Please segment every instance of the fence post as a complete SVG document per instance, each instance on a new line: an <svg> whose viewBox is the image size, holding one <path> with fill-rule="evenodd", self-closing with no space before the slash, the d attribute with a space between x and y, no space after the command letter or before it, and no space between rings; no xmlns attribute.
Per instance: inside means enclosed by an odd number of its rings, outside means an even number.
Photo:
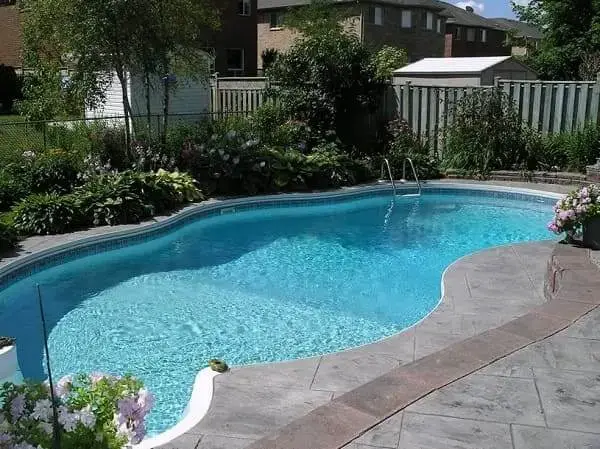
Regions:
<svg viewBox="0 0 600 449"><path fill-rule="evenodd" d="M43 123L43 146L45 152L47 149L47 123L45 120Z"/></svg>
<svg viewBox="0 0 600 449"><path fill-rule="evenodd" d="M501 78L500 76L496 76L494 79L494 87L499 88L500 86L500 82Z"/></svg>
<svg viewBox="0 0 600 449"><path fill-rule="evenodd" d="M594 87L592 97L591 114L595 114L595 117L592 117L596 124L598 124L600 120L600 114L598 113L600 109L600 72L599 72L596 79L596 83Z"/></svg>

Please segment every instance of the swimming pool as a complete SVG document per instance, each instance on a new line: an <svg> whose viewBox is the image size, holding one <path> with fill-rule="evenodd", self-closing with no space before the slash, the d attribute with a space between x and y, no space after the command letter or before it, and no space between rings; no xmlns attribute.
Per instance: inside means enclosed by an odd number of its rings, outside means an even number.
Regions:
<svg viewBox="0 0 600 449"><path fill-rule="evenodd" d="M13 284L0 293L0 333L17 337L21 369L26 378L44 378L42 351L35 286L41 284L50 331L50 348L55 376L75 372L105 371L116 374L131 372L142 379L158 398L149 423L150 433L159 433L177 422L188 401L195 376L211 357L223 358L232 365L288 360L333 352L379 340L418 322L434 309L439 302L441 273L452 261L475 251L502 244L550 238L545 226L552 213L550 200L456 190L428 191L420 198L399 198L393 203L388 192L375 192L358 199L312 205L264 207L202 218L154 239L122 248L80 258L38 272Z"/></svg>

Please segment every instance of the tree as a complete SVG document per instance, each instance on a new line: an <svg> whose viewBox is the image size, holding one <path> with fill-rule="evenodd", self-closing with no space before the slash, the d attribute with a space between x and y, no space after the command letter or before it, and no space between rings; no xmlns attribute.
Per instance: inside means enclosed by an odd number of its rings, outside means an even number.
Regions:
<svg viewBox="0 0 600 449"><path fill-rule="evenodd" d="M351 7L335 5L334 0L312 0L311 4L291 9L287 12L284 22L285 26L292 28L307 36L316 36L331 33L339 35L345 32L344 25L344 21L351 16L352 9Z"/></svg>
<svg viewBox="0 0 600 449"><path fill-rule="evenodd" d="M301 34L289 50L284 54L280 55L270 72L270 77L277 83L276 94L290 118L307 122L311 129L323 135L328 135L333 131L346 146L354 146L365 140L364 123L365 116L375 111L379 105L384 84L377 79L375 66L370 50L361 43L357 36L345 30L337 20L339 12L332 2L319 0L308 6L303 8L286 23L294 25Z"/></svg>
<svg viewBox="0 0 600 449"><path fill-rule="evenodd" d="M560 80L572 80L579 79L581 66L587 55L592 55L600 52L600 2L596 0L533 0L528 5L522 6L513 4L515 12L520 19L537 26L543 30L544 34L540 47L531 57L528 61L538 72L542 78Z"/></svg>
<svg viewBox="0 0 600 449"><path fill-rule="evenodd" d="M25 10L24 31L27 62L29 67L45 67L39 74L47 74L49 79L56 78L56 70L67 66L72 74L68 87L69 91L77 93L76 97L85 99L86 104L95 105L103 101L103 93L110 82L112 72L116 75L121 87L125 117L126 136L130 135L130 120L132 113L129 88L129 73L136 71L143 75L146 80L151 80L154 75L165 76L171 73L176 66L191 68L198 61L197 57L206 43L202 30L211 29L218 21L218 13L209 0L172 0L167 2L160 0L23 0L22 5ZM169 85L164 83L167 105Z"/></svg>
<svg viewBox="0 0 600 449"><path fill-rule="evenodd" d="M376 69L377 78L383 81L389 81L393 74L394 70L401 68L408 64L408 56L405 50L396 47L388 46L383 46L374 56L374 62Z"/></svg>
<svg viewBox="0 0 600 449"><path fill-rule="evenodd" d="M262 63L263 70L266 72L269 68L273 66L276 61L279 54L278 50L277 50L273 48L268 48L263 51L261 55Z"/></svg>

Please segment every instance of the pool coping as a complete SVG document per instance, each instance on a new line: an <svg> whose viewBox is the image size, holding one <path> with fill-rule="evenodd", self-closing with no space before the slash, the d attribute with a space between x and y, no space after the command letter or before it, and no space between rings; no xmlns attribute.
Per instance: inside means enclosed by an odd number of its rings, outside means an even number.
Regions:
<svg viewBox="0 0 600 449"><path fill-rule="evenodd" d="M235 207L253 205L263 206L319 204L318 200L355 199L362 197L370 197L375 194L384 194L390 191L391 184L379 183L373 185L350 187L335 191L312 193L296 193L218 200L191 206L176 214L157 223L145 224L135 228L86 237L58 245L20 257L0 269L0 289L7 285L2 285L11 274L34 265L34 271L21 273L22 277L28 276L33 272L46 268L44 260L73 251L77 251L118 240L126 239L139 238L153 234L157 231L176 229L179 224L184 225L192 219L199 219L207 212L217 212ZM155 444L164 444L184 434L202 420L210 406L210 399L207 405L192 400L200 396L199 391L212 398L213 377L204 377L202 382L196 382L184 418L176 425L151 440ZM499 193L529 197L542 198L547 200L562 198L561 194L537 190L484 184L480 185L455 183L430 182L423 186L423 190L428 191L439 189L443 191L477 191ZM469 256L464 256L447 267L442 278L442 297L438 305L442 303L444 296L444 276L456 263ZM416 185L409 183L398 186L398 191L414 189ZM394 336L350 350L359 349L393 338ZM409 328L413 328L427 319L429 315ZM149 448L148 442L142 442L140 448ZM111 248L102 247L100 252ZM19 281L20 277L12 280L12 282ZM83 254L75 254L74 257L79 257ZM400 335L408 329L396 334Z"/></svg>

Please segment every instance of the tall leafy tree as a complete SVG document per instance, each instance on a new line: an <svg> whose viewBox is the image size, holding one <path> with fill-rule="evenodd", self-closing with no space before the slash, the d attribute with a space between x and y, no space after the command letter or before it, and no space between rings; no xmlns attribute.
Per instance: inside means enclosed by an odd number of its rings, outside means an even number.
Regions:
<svg viewBox="0 0 600 449"><path fill-rule="evenodd" d="M325 136L337 135L342 142L349 147L361 145L366 138L364 131L364 117L376 111L379 104L384 85L378 78L376 67L369 49L360 41L359 37L342 26L340 19L345 13L330 0L314 0L311 4L290 15L285 23L300 32L292 47L285 53L279 56L269 72L277 86L275 91L288 115L295 119L305 121L311 128Z"/></svg>
<svg viewBox="0 0 600 449"><path fill-rule="evenodd" d="M129 73L134 70L148 80L156 75L163 77L171 73L176 65L189 68L194 66L202 48L206 46L205 32L218 24L218 12L210 0L23 0L24 16L24 28L27 66L34 70L32 86L52 86L54 90L73 92L75 99L84 100L89 106L103 102L103 93L111 78L110 74L114 73L119 81L122 93L126 127L128 137L132 109L129 99ZM67 86L56 82L57 70L67 67L71 75ZM169 84L164 82L165 90L170 89Z"/></svg>
<svg viewBox="0 0 600 449"><path fill-rule="evenodd" d="M549 79L565 80L580 79L582 63L590 56L600 52L600 0L533 0L528 5L522 6L513 4L517 16L522 20L540 27L544 33L540 48L533 55L528 62L538 71L541 77Z"/></svg>

